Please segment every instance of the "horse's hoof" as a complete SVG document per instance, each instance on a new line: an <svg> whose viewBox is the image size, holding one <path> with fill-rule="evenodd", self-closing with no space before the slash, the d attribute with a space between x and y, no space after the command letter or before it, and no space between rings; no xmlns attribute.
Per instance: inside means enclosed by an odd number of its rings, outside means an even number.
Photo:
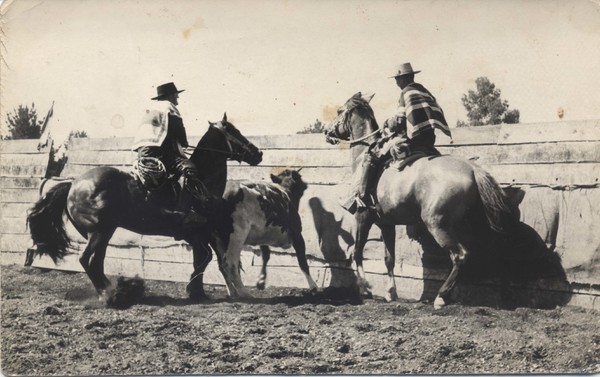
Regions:
<svg viewBox="0 0 600 377"><path fill-rule="evenodd" d="M364 279L359 277L358 280L358 284L359 290L361 297L369 299L373 299L373 295L371 291L371 286L368 281Z"/></svg>
<svg viewBox="0 0 600 377"><path fill-rule="evenodd" d="M434 302L433 306L435 310L438 310L444 307L446 304L445 300L439 296L437 296Z"/></svg>
<svg viewBox="0 0 600 377"><path fill-rule="evenodd" d="M397 300L398 296L395 290L394 291L390 291L386 294L384 298L387 303L392 302Z"/></svg>
<svg viewBox="0 0 600 377"><path fill-rule="evenodd" d="M99 288L101 289L96 289L96 293L97 291L99 301L107 300L106 299L108 296L109 298L110 293L108 288Z"/></svg>
<svg viewBox="0 0 600 377"><path fill-rule="evenodd" d="M264 290L266 285L265 281L260 281L256 283L256 288L260 290Z"/></svg>

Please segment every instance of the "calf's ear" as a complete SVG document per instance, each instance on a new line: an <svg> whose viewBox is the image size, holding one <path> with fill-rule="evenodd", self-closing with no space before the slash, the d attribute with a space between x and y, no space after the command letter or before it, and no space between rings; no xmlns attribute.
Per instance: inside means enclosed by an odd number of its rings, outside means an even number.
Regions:
<svg viewBox="0 0 600 377"><path fill-rule="evenodd" d="M281 179L281 178L272 174L270 176L273 183L280 184L282 180Z"/></svg>

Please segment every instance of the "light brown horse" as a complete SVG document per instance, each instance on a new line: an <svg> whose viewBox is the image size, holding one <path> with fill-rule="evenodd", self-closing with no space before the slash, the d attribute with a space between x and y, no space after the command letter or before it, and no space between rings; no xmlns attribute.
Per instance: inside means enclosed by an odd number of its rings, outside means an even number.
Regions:
<svg viewBox="0 0 600 377"><path fill-rule="evenodd" d="M378 215L372 210L357 211L355 215L357 225L355 237L354 258L357 268L358 282L363 294L371 294L362 264L364 247L371 227L374 223L380 228L385 247L385 261L389 279L385 299L389 301L397 298L393 269L395 264L395 226L416 224L422 222L440 246L449 251L453 267L449 275L439 290L433 306L437 309L445 306L466 258L474 251L475 240L474 227L486 222L495 231L501 231L506 224L517 221L502 190L491 175L473 162L457 157L444 155L418 159L402 171L392 168L384 170L377 185L376 194L380 209ZM381 133L369 104L370 98L363 98L360 92L350 98L338 111L338 115L326 128L327 141L334 144L341 139L350 141L353 161L353 171L357 168L368 146L380 138Z"/></svg>

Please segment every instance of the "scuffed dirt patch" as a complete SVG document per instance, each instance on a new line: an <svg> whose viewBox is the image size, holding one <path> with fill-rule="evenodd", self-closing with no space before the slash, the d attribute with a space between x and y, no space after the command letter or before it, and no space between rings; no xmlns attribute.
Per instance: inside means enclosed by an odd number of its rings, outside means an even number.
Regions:
<svg viewBox="0 0 600 377"><path fill-rule="evenodd" d="M542 310L523 308L512 310L452 305L435 312L430 304L404 302L390 303L330 295L311 296L298 289L268 288L264 291L251 290L258 299L244 302L229 302L224 287L209 286L207 292L213 299L211 303L192 304L185 297L185 284L154 281L144 281L144 296L127 309L113 309L100 302L86 275L9 266L1 266L1 312L2 316L1 367L4 375L127 375L196 374L396 374L415 373L422 374L591 373L600 371L600 316L594 311L571 307ZM141 292L138 281L132 285L137 295Z"/></svg>

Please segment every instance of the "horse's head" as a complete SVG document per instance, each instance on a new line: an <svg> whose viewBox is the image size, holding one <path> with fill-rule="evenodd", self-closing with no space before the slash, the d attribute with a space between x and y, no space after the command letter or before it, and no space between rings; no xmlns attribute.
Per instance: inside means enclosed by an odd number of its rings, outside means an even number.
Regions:
<svg viewBox="0 0 600 377"><path fill-rule="evenodd" d="M241 133L234 125L227 120L227 116L225 112L223 119L217 123L209 122L210 127L212 127L220 131L225 137L226 143L229 150L229 159L241 162L245 162L253 166L255 166L262 162L262 151L253 144L245 137Z"/></svg>
<svg viewBox="0 0 600 377"><path fill-rule="evenodd" d="M379 128L378 127L373 112L369 104L374 95L363 95L360 91L351 97L345 104L338 109L337 116L325 129L326 141L332 144L337 144L341 140L348 140L352 142Z"/></svg>

